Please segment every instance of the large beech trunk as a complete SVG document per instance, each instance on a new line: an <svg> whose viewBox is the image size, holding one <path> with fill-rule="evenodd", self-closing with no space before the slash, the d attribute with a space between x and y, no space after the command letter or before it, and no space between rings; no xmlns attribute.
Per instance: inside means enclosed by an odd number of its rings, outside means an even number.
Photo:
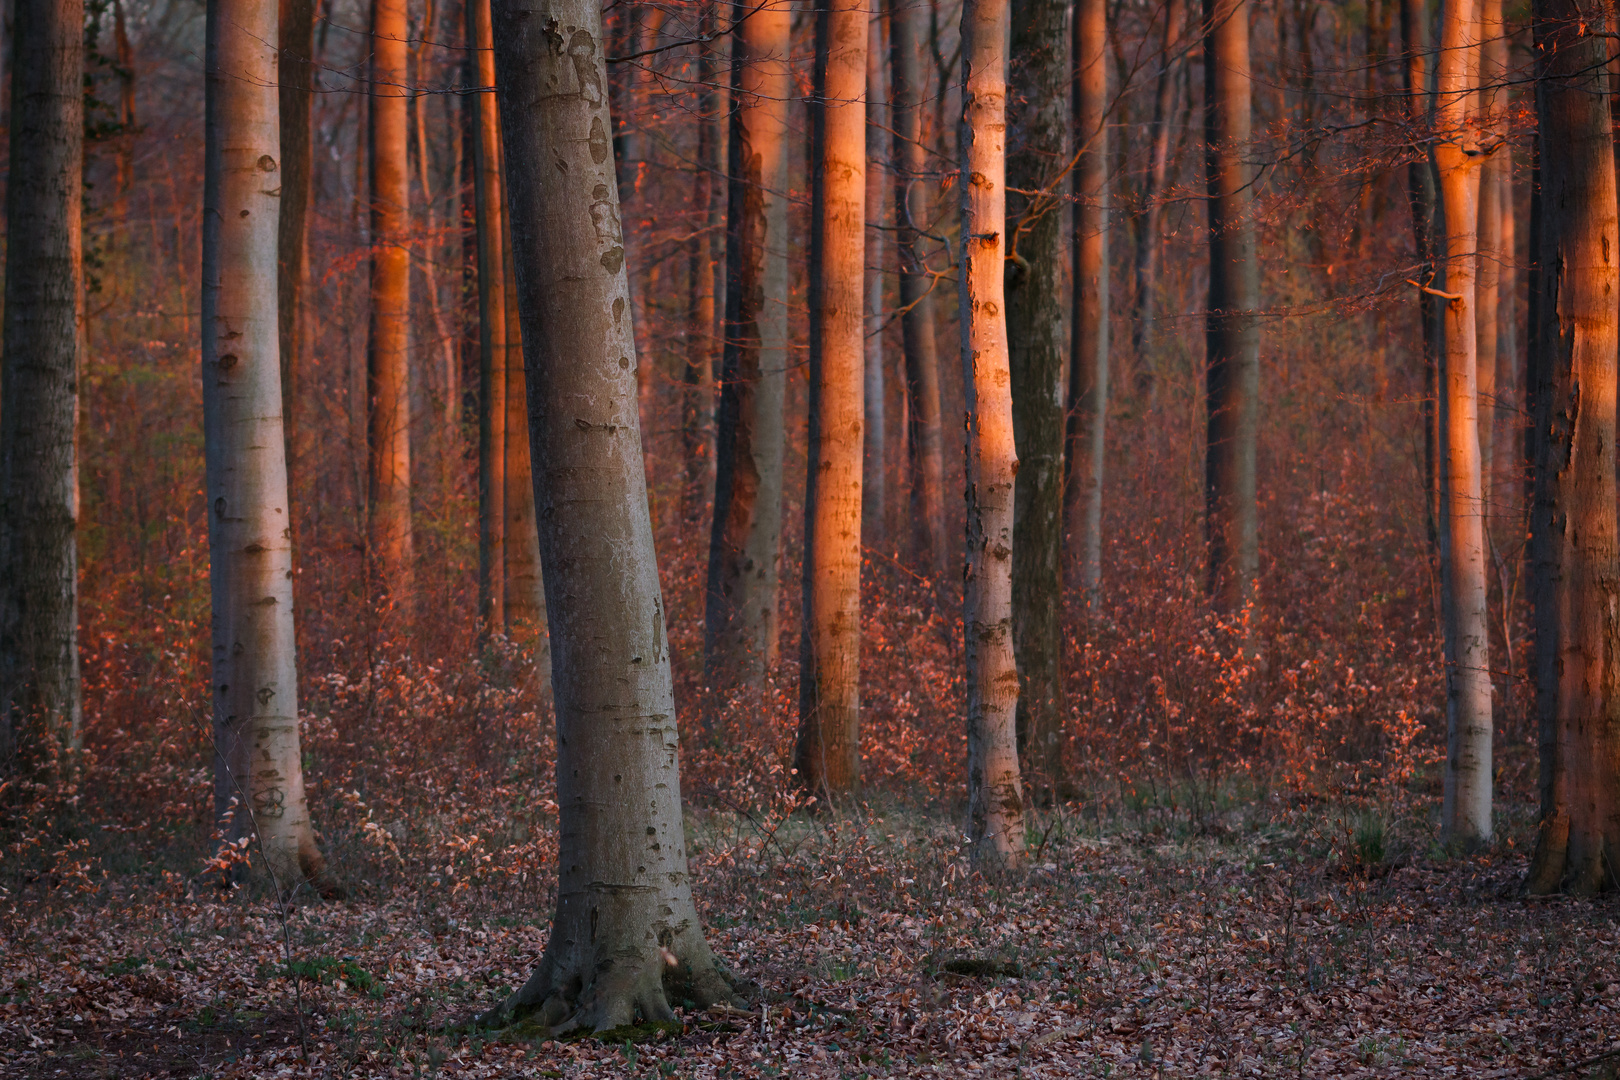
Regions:
<svg viewBox="0 0 1620 1080"><path fill-rule="evenodd" d="M734 999L707 946L691 896L685 852L672 676L642 459L634 337L613 156L599 5L585 0L495 0L493 12L512 239L522 323L540 548L551 622L556 713L560 848L557 906L545 954L531 978L486 1019L497 1022L530 1016L545 1028L605 1031L637 1020L672 1021L667 983L701 1005Z"/></svg>
<svg viewBox="0 0 1620 1080"><path fill-rule="evenodd" d="M279 115L281 155L280 223L278 230L278 329L284 433L290 487L300 457L298 391L309 335L309 322L305 309L308 252L307 235L312 192L312 143L311 110L315 65L313 61L316 0L279 0Z"/></svg>
<svg viewBox="0 0 1620 1080"><path fill-rule="evenodd" d="M1007 0L965 0L962 17L963 111L959 135L962 224L959 303L966 412L967 531L964 614L967 703L969 836L977 857L1002 865L1016 865L1023 855L1023 799L1017 750L1016 715L1019 685L1013 650L1014 479L1019 467L1014 438L1004 288L1006 182L1005 173Z"/></svg>
<svg viewBox="0 0 1620 1080"><path fill-rule="evenodd" d="M1074 14L1074 119L1081 148L1075 171L1073 337L1068 399L1065 506L1065 528L1068 535L1068 560L1088 605L1097 598L1100 580L1101 524L1109 382L1109 257L1107 0L1078 0Z"/></svg>
<svg viewBox="0 0 1620 1080"><path fill-rule="evenodd" d="M1476 339L1476 255L1481 160L1477 130L1479 58L1476 0L1445 0L1437 73L1434 158L1442 202L1445 264L1444 349L1440 404L1444 450L1441 491L1444 516L1441 555L1448 670L1448 743L1441 831L1448 840L1471 846L1490 842L1491 834L1492 689L1489 666L1485 568L1485 507L1482 501Z"/></svg>
<svg viewBox="0 0 1620 1080"><path fill-rule="evenodd" d="M810 284L809 454L805 510L799 729L795 760L800 782L814 793L833 796L854 792L859 783L859 700L861 536L864 387L863 299L865 219L865 113L867 10L854 0L831 0L817 12L816 84L812 106L814 126Z"/></svg>
<svg viewBox="0 0 1620 1080"><path fill-rule="evenodd" d="M1620 558L1615 517L1617 294L1616 252L1620 250L1614 155L1610 123L1604 39L1585 33L1589 13L1572 0L1539 0L1534 7L1542 212L1531 352L1535 479L1531 547L1541 770L1541 823L1527 884L1531 893L1588 893L1620 887Z"/></svg>
<svg viewBox="0 0 1620 1080"><path fill-rule="evenodd" d="M922 233L933 226L928 176L932 171L923 137L923 103L928 87L922 61L928 35L928 7L919 0L889 0L891 51L890 109L895 171L895 206L900 301L907 401L907 428L914 559L935 582L942 582L952 561L945 526L940 392L933 298L935 283L925 264Z"/></svg>
<svg viewBox="0 0 1620 1080"><path fill-rule="evenodd" d="M211 583L216 816L230 838L256 831L268 869L283 895L305 881L321 883L325 864L315 844L304 793L298 720L289 505L282 421L277 292L280 166L276 48L276 7L250 0L213 0L207 11L206 101L202 292L202 372Z"/></svg>
<svg viewBox="0 0 1620 1080"><path fill-rule="evenodd" d="M505 478L507 405L506 398L507 372L504 196L501 175L498 107L493 93L471 94L473 186L476 227L479 330L479 613L485 634L505 630ZM474 56L473 68L478 86L493 87L495 71L489 0L465 0L466 35Z"/></svg>
<svg viewBox="0 0 1620 1080"><path fill-rule="evenodd" d="M1031 780L1050 787L1059 781L1062 709L1060 604L1056 602L1063 576L1064 377L1067 365L1063 312L1063 175L1068 168L1071 66L1065 25L1067 4L1061 0L1014 0L1011 11L1012 86L1007 170L1009 187L1043 195L1010 195L1008 231L1017 256L1006 269L1007 328L1014 432L1018 463L1015 493L1015 541L1012 558L1013 636L1020 680L1017 717L1018 739Z"/></svg>
<svg viewBox="0 0 1620 1080"><path fill-rule="evenodd" d="M83 315L81 244L83 108L83 0L40 0L17 5L14 24L9 173L6 198L7 247L3 343L0 359L0 776L16 765L28 772L49 769L57 755L78 745L81 713L77 589L77 437L79 336Z"/></svg>
<svg viewBox="0 0 1620 1080"><path fill-rule="evenodd" d="M407 6L405 0L373 0L370 73L371 289L367 383L368 421L368 539L373 585L396 604L406 604L411 596L412 537L409 379L410 241L408 137Z"/></svg>
<svg viewBox="0 0 1620 1080"><path fill-rule="evenodd" d="M1256 491L1259 376L1258 275L1252 210L1251 95L1249 44L1249 0L1204 0L1206 73L1205 140L1209 235L1209 310L1206 334L1207 385L1206 526L1210 594L1218 610L1235 611L1252 598L1258 570L1258 521Z"/></svg>
<svg viewBox="0 0 1620 1080"><path fill-rule="evenodd" d="M711 689L761 688L765 673L778 659L778 597L784 440L783 415L787 365L788 246L788 103L792 96L790 4L778 1L754 11L738 4L732 17L741 22L733 44L733 108L729 135L726 327L717 430L717 481L709 557L705 622L705 682Z"/></svg>

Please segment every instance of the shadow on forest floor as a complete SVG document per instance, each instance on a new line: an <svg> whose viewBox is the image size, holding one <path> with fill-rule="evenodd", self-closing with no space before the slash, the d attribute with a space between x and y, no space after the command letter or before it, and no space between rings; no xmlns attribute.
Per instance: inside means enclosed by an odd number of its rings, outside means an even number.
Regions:
<svg viewBox="0 0 1620 1080"><path fill-rule="evenodd" d="M942 1076L1611 1077L1620 1052L1620 902L1526 899L1521 894L1523 838L1480 856L1452 859L1320 808L1178 835L1074 829L1074 818L1043 818L1032 831L1033 865L1014 876L986 880L964 861L954 823L893 809L755 828L746 817L694 810L688 821L700 903L717 955L761 989L747 1016L686 1016L687 1032L637 1044L514 1042L446 1030L523 978L543 949L551 899L539 889L358 885L347 902L298 905L285 918L246 888L233 897L158 895L140 880L106 880L95 898L7 902L0 969L0 1073L8 1077L826 1077Z"/></svg>

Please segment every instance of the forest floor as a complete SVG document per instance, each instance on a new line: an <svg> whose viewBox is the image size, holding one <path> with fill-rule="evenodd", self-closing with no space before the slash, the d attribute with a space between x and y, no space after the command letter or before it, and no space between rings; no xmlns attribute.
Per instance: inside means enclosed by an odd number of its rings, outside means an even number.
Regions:
<svg viewBox="0 0 1620 1080"><path fill-rule="evenodd" d="M379 881L354 887L347 901L299 903L285 913L247 888L230 897L196 888L153 889L150 876L108 880L85 902L8 902L0 917L0 1075L8 1077L805 1077L968 1076L1611 1077L1620 1063L1620 901L1526 900L1520 888L1525 840L1467 860L1403 844L1367 818L1321 805L1168 830L1039 817L1030 870L988 881L965 863L954 823L897 809L755 827L746 816L693 811L689 820L699 900L716 954L756 990L747 1015L685 1014L686 1032L642 1043L520 1042L447 1030L520 981L541 955L551 898L534 883L499 892Z"/></svg>

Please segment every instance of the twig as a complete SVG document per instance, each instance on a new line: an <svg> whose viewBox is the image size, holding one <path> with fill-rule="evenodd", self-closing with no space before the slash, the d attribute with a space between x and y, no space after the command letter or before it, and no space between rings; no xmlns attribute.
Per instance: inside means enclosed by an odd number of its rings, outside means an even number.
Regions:
<svg viewBox="0 0 1620 1080"><path fill-rule="evenodd" d="M1409 278L1405 281L1417 288L1422 292L1442 298L1454 303L1464 300L1461 294L1448 293L1422 284Z"/></svg>

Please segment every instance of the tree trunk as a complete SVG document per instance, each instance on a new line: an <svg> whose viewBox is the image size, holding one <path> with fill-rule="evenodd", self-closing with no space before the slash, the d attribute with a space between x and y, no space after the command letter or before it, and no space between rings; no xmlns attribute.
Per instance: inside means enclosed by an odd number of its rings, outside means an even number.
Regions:
<svg viewBox="0 0 1620 1080"><path fill-rule="evenodd" d="M1532 894L1567 890L1581 895L1620 886L1614 855L1620 851L1620 560L1615 521L1616 357L1617 228L1615 161L1606 100L1609 80L1602 68L1607 42L1586 32L1589 13L1572 0L1538 0L1534 8L1542 216L1532 344L1535 482L1531 537L1541 771L1541 823L1527 885Z"/></svg>
<svg viewBox="0 0 1620 1080"><path fill-rule="evenodd" d="M1497 67L1500 57L1490 43L1503 38L1502 0L1480 0L1480 88L1479 111L1484 127L1482 134L1486 156L1480 171L1476 297L1476 343L1482 500L1487 521L1494 511L1491 479L1495 468L1494 439L1499 398L1496 363L1501 285L1504 267L1512 260L1502 247L1502 200L1507 177L1500 165L1508 156L1506 66Z"/></svg>
<svg viewBox="0 0 1620 1080"><path fill-rule="evenodd" d="M1424 434L1425 525L1431 548L1439 550L1439 467L1438 388L1440 323L1433 294L1420 290L1418 297L1424 379L1422 414ZM1403 91L1406 99L1406 120L1416 130L1425 130L1429 122L1428 28L1426 0L1401 0L1401 34L1405 54ZM1408 163L1407 193L1412 222L1415 252L1419 263L1418 281L1432 287L1435 277L1433 219L1436 197L1433 167L1426 155Z"/></svg>
<svg viewBox="0 0 1620 1080"><path fill-rule="evenodd" d="M1132 322L1133 352L1137 365L1137 391L1151 408L1157 401L1158 382L1155 331L1162 207L1169 176L1172 117L1176 109L1177 75L1181 66L1173 52L1180 46L1186 15L1186 0L1167 0L1159 69L1156 80L1153 115L1149 131L1149 163L1143 195L1143 209L1136 238L1135 271L1135 309Z"/></svg>
<svg viewBox="0 0 1620 1080"><path fill-rule="evenodd" d="M1486 495L1498 520L1509 524L1514 533L1523 534L1522 508L1516 492L1521 456L1519 444L1522 374L1517 315L1518 279L1512 146L1507 144L1491 157L1497 192L1497 248L1500 257L1497 288L1496 355L1481 353L1481 363L1494 364L1496 400L1491 416L1495 429L1489 470L1486 475ZM1509 31L1503 25L1494 36L1487 34L1482 47L1489 67L1503 81L1511 70ZM1498 91L1498 107L1506 111L1511 104L1507 87ZM1504 121L1499 129L1506 133L1509 125Z"/></svg>
<svg viewBox="0 0 1620 1080"><path fill-rule="evenodd" d="M6 187L6 259L3 352L0 356L0 772L42 773L52 768L60 753L78 748L81 713L77 591L77 438L79 333L83 318L81 239L83 148L83 0L40 0L16 5L12 49L9 178Z"/></svg>
<svg viewBox="0 0 1620 1080"><path fill-rule="evenodd" d="M867 243L865 355L864 359L863 544L876 549L886 548L888 534L887 499L886 400L884 346L884 198L887 174L883 161L889 119L885 108L883 18L875 13L869 20L866 71L868 125L866 131L866 211L874 227L868 231Z"/></svg>
<svg viewBox="0 0 1620 1080"><path fill-rule="evenodd" d="M533 636L544 639L545 603L540 568L532 470L527 434L527 405L521 328L517 304L505 304L505 442L504 549L505 619L509 634L526 642ZM516 295L515 256L509 236L503 240L503 274L506 297ZM501 219L509 224L509 213L503 204Z"/></svg>
<svg viewBox="0 0 1620 1080"><path fill-rule="evenodd" d="M715 189L720 182L720 147L719 100L715 87L718 76L717 51L712 40L699 44L698 140L692 204L696 227L688 255L689 306L682 425L683 451L686 469L684 516L687 521L698 521L714 479L713 385L716 351L716 291L721 279L718 269L723 240L718 234L721 227ZM718 0L701 0L700 36L713 34Z"/></svg>
<svg viewBox="0 0 1620 1080"><path fill-rule="evenodd" d="M372 0L370 113L371 247L371 303L368 350L368 490L369 554L374 587L396 605L409 604L412 560L409 375L410 263L407 54L408 25L406 0Z"/></svg>
<svg viewBox="0 0 1620 1080"><path fill-rule="evenodd" d="M1013 0L1011 14L1012 95L1010 150L1007 161L1008 186L1042 195L1012 195L1007 229L1015 252L1006 270L1007 328L1013 425L1017 455L1012 563L1013 641L1020 681L1017 717L1018 741L1031 781L1054 786L1061 776L1060 740L1062 716L1060 597L1062 577L1064 438L1063 386L1066 363L1062 304L1063 176L1069 165L1070 83L1072 75L1065 24L1068 4L1063 0Z"/></svg>
<svg viewBox="0 0 1620 1080"><path fill-rule="evenodd" d="M498 107L493 93L471 94L473 114L473 187L476 222L479 331L479 612L483 633L504 631L507 622L505 611L505 567L506 355L505 227ZM476 58L473 65L477 86L493 87L495 76L489 0L465 0L466 36Z"/></svg>
<svg viewBox="0 0 1620 1080"><path fill-rule="evenodd" d="M1206 97L1205 122L1209 233L1209 310L1206 334L1207 364L1206 530L1209 553L1209 589L1217 609L1233 613L1253 598L1258 569L1258 531L1256 485L1259 373L1259 279L1252 212L1252 170L1247 162L1251 133L1251 89L1249 46L1249 0L1204 0Z"/></svg>
<svg viewBox="0 0 1620 1080"><path fill-rule="evenodd" d="M853 793L859 785L859 694L862 474L864 399L863 287L865 212L865 105L867 10L853 0L832 0L817 11L811 213L808 467L805 506L799 732L796 754L799 781L815 794L831 797Z"/></svg>
<svg viewBox="0 0 1620 1080"><path fill-rule="evenodd" d="M315 844L305 800L298 722L291 550L278 352L279 137L275 6L243 0L212 0L207 12L205 193L203 221L202 360L212 606L216 816L228 838L256 832L277 891L284 896L303 882L322 883L325 864Z"/></svg>
<svg viewBox="0 0 1620 1080"><path fill-rule="evenodd" d="M791 5L780 1L751 12L751 5L735 4L733 18L741 23L733 43L733 107L729 136L726 326L718 419L716 495L709 556L705 626L705 684L718 692L735 687L760 690L766 672L777 660L779 563L784 442L783 415L787 365L788 245L788 103L793 95L791 57Z"/></svg>
<svg viewBox="0 0 1620 1080"><path fill-rule="evenodd" d="M290 489L299 460L298 387L306 350L307 330L304 306L308 258L307 227L312 191L311 105L315 67L313 61L316 0L279 0L279 101L281 160L281 194L278 239L278 333L283 421Z"/></svg>
<svg viewBox="0 0 1620 1080"><path fill-rule="evenodd" d="M1109 371L1108 134L1106 0L1077 0L1073 28L1075 121L1080 152L1075 172L1073 342L1067 405L1065 515L1069 560L1088 606L1097 599L1100 581L1101 523Z"/></svg>
<svg viewBox="0 0 1620 1080"><path fill-rule="evenodd" d="M1019 687L1013 640L1014 481L1020 465L1015 448L1004 290L1006 76L1008 0L965 0L962 17L963 111L959 135L962 225L959 301L967 434L967 529L964 617L967 700L969 836L978 857L999 865L1015 866L1023 856L1022 790L1017 750L1016 715Z"/></svg>
<svg viewBox="0 0 1620 1080"><path fill-rule="evenodd" d="M927 40L927 11L918 0L889 0L892 80L890 94L896 187L895 196L902 333L905 366L913 543L917 564L937 583L943 581L952 562L945 528L941 412L933 298L935 282L925 266L922 233L933 225L928 175L933 171L923 139L923 103L928 89L921 56Z"/></svg>
<svg viewBox="0 0 1620 1080"><path fill-rule="evenodd" d="M527 983L492 1012L495 1022L531 1014L545 1028L605 1031L640 1019L671 1022L670 998L686 996L701 1006L736 999L709 951L692 899L685 852L672 676L642 459L632 319L611 144L599 5L583 0L496 0L494 25L504 144L509 147L508 192L529 392L532 449L541 552L551 617L558 742L559 874L556 911L545 955Z"/></svg>
<svg viewBox="0 0 1620 1080"><path fill-rule="evenodd" d="M1476 252L1481 158L1477 131L1479 56L1475 0L1445 0L1437 74L1434 157L1442 202L1445 256L1445 289L1442 426L1445 438L1442 487L1445 534L1441 547L1442 587L1448 594L1446 629L1450 667L1448 682L1448 745L1441 832L1447 840L1475 847L1491 840L1491 694L1485 576L1484 511L1481 488L1476 339Z"/></svg>

